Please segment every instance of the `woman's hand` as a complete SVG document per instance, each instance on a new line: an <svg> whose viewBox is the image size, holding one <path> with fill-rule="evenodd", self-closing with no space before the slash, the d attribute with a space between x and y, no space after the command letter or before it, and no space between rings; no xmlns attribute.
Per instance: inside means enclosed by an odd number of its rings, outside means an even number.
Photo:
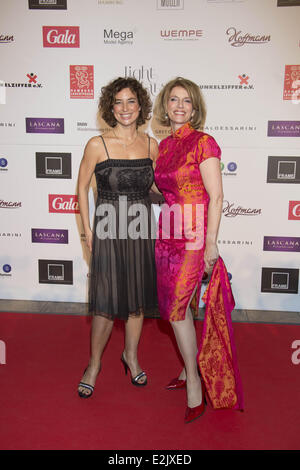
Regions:
<svg viewBox="0 0 300 470"><path fill-rule="evenodd" d="M208 242L206 242L206 245L204 253L204 257L205 267L207 272L211 272L215 263L219 257L219 253L218 248L216 243Z"/></svg>
<svg viewBox="0 0 300 470"><path fill-rule="evenodd" d="M92 246L93 234L91 230L92 229L88 229L85 233L86 239L86 243L90 252L92 252Z"/></svg>

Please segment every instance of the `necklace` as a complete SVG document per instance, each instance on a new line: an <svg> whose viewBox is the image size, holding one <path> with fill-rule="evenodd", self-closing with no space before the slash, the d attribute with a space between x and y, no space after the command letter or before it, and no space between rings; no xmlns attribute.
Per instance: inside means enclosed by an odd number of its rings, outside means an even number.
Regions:
<svg viewBox="0 0 300 470"><path fill-rule="evenodd" d="M127 151L127 148L134 144L134 143L139 135L137 131L135 138L134 136L134 138L131 143L127 144L120 140L120 139L116 134L114 130L115 129L112 129L113 133L116 138L122 145L124 149L124 151Z"/></svg>

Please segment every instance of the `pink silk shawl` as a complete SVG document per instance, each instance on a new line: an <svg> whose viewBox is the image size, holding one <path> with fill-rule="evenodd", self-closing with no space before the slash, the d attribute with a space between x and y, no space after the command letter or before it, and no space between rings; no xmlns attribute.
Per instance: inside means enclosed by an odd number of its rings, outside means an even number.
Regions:
<svg viewBox="0 0 300 470"><path fill-rule="evenodd" d="M203 326L202 336L197 356L197 360L202 378L204 382L208 397L214 409L234 409L243 411L244 407L242 385L238 368L231 316L235 303L230 284L227 271L223 260L220 256L215 264L209 284L202 298L205 304L205 316Z"/></svg>

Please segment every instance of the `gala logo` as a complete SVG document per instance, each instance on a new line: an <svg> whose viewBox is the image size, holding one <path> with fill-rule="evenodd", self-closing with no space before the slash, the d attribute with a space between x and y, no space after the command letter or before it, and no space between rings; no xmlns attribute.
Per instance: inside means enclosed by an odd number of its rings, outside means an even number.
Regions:
<svg viewBox="0 0 300 470"><path fill-rule="evenodd" d="M75 195L66 195L50 194L49 197L49 212L52 213L80 213L79 208L78 197Z"/></svg>
<svg viewBox="0 0 300 470"><path fill-rule="evenodd" d="M300 201L290 201L289 204L289 210L288 219L291 220L300 220Z"/></svg>
<svg viewBox="0 0 300 470"><path fill-rule="evenodd" d="M43 47L71 47L78 48L80 47L79 28L78 26L43 26Z"/></svg>

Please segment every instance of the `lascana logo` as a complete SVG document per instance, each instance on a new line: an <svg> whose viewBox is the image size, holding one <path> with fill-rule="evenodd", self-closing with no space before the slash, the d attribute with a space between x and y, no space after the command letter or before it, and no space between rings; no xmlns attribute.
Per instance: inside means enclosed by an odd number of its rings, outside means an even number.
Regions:
<svg viewBox="0 0 300 470"><path fill-rule="evenodd" d="M43 26L43 47L69 47L80 48L79 26Z"/></svg>

